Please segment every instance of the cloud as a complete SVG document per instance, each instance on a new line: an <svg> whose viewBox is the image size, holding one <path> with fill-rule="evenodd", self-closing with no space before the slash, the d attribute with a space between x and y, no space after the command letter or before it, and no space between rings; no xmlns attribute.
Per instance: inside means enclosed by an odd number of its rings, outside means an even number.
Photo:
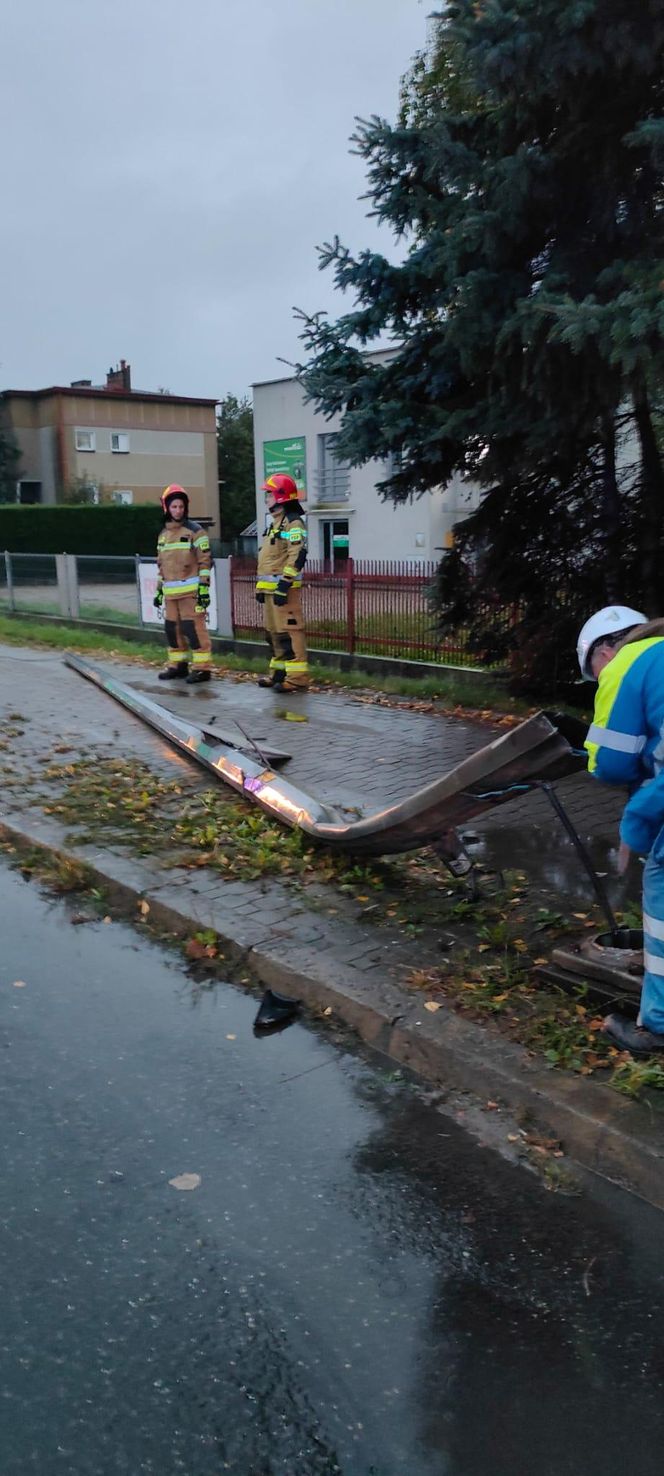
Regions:
<svg viewBox="0 0 664 1476"><path fill-rule="evenodd" d="M12 285L0 304L0 385L29 388L83 376L98 378L122 355L132 363L134 382L145 389L166 383L174 392L220 395L281 371L276 358L298 352L291 305L344 307L334 299L331 274L319 275L315 246L337 232L354 247L377 244L377 227L366 219L364 171L347 144L357 115L396 114L399 79L425 36L425 10L413 0L290 0L286 7L269 0L116 0L4 0L4 58L0 65L0 127L12 145L3 152L5 213L0 240L1 276Z"/></svg>

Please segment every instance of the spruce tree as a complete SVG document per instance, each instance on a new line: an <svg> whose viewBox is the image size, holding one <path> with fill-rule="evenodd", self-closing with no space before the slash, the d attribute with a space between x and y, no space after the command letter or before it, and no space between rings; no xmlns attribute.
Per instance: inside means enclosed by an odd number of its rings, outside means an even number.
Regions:
<svg viewBox="0 0 664 1476"><path fill-rule="evenodd" d="M253 410L248 397L238 398L229 392L221 402L217 418L218 463L220 494L221 535L224 540L232 540L255 518L255 492L253 426Z"/></svg>
<svg viewBox="0 0 664 1476"><path fill-rule="evenodd" d="M657 415L663 379L662 217L664 0L468 0L453 0L435 21L429 54L418 60L405 86L400 118L393 127L376 117L359 125L354 144L366 161L373 211L403 240L407 253L396 267L374 252L352 257L337 239L321 253L341 289L354 293L357 305L334 324L319 315L304 319L307 364L300 367L308 393L326 413L343 413L339 450L352 465L400 451L396 472L382 485L385 494L399 502L466 475L486 490L479 512L460 528L456 552L441 565L437 604L447 625L464 612L481 650L497 644L515 652L527 679L558 657L561 643L592 606L618 597L660 614L660 574L664 540L664 478ZM388 336L396 350L389 363L368 362L361 351ZM486 612L510 601L515 618L492 628Z"/></svg>

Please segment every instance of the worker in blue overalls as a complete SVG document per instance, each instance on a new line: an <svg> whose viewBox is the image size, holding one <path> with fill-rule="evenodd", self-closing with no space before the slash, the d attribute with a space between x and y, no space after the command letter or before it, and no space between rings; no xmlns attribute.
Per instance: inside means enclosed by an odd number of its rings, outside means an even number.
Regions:
<svg viewBox="0 0 664 1476"><path fill-rule="evenodd" d="M614 1043L638 1056L664 1051L664 620L648 621L646 616L629 607L616 605L603 608L586 622L579 635L577 653L583 678L598 681L593 721L586 738L590 772L601 781L630 787L631 792L620 823L619 871L625 872L632 852L645 858L643 888L644 971L638 1023L614 1012L604 1020L604 1032Z"/></svg>

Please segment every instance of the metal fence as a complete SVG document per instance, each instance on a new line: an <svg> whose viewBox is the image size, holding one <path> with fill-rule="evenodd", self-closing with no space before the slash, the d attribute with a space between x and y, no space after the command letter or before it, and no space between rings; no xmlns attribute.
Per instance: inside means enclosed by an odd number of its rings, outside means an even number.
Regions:
<svg viewBox="0 0 664 1476"><path fill-rule="evenodd" d="M430 597L438 565L434 562L348 560L339 571L320 561L307 562L302 590L303 608L308 640L310 647L469 666L479 665L478 654L470 650L467 632L461 630L444 637L437 635ZM233 628L239 637L253 635L262 628L262 612L255 598L256 560L231 558L231 593Z"/></svg>
<svg viewBox="0 0 664 1476"><path fill-rule="evenodd" d="M472 648L467 630L459 629L442 637L437 632L431 597L438 565L434 562L348 560L339 568L317 560L306 565L302 593L307 638L311 649L357 653L486 669L491 664ZM127 625L159 623L152 607L151 589L144 589L142 612L138 579L149 560L115 556L0 553L0 611ZM216 630L225 637L257 638L263 627L263 613L255 598L256 559L238 556L215 561ZM514 614L505 610L492 612L493 623L508 624Z"/></svg>
<svg viewBox="0 0 664 1476"><path fill-rule="evenodd" d="M16 554L3 558L2 605L6 608L22 613L32 613L46 615L55 615L59 614L58 580L56 556L49 554Z"/></svg>
<svg viewBox="0 0 664 1476"><path fill-rule="evenodd" d="M76 567L80 618L134 625L139 623L136 584L136 562L135 557L78 555L76 559Z"/></svg>

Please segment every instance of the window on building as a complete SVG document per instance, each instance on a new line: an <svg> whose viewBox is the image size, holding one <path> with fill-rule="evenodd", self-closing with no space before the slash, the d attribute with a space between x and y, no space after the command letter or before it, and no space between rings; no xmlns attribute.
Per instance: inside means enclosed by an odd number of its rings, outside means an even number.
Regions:
<svg viewBox="0 0 664 1476"><path fill-rule="evenodd" d="M77 451L95 452L96 448L96 434L94 430L76 428L75 433L75 445Z"/></svg>
<svg viewBox="0 0 664 1476"><path fill-rule="evenodd" d="M21 479L17 485L17 499L19 503L26 505L31 505L40 503L42 498L42 482L37 480Z"/></svg>
<svg viewBox="0 0 664 1476"><path fill-rule="evenodd" d="M318 464L315 474L315 485L318 504L331 504L348 501L350 496L350 470L348 464L337 457L336 450L338 436L334 433L318 434Z"/></svg>
<svg viewBox="0 0 664 1476"><path fill-rule="evenodd" d="M110 440L111 442L111 451L114 453L129 453L130 447L129 434L124 432L111 432Z"/></svg>
<svg viewBox="0 0 664 1476"><path fill-rule="evenodd" d="M113 490L111 494L111 501L117 505L131 505L133 502L133 490Z"/></svg>

